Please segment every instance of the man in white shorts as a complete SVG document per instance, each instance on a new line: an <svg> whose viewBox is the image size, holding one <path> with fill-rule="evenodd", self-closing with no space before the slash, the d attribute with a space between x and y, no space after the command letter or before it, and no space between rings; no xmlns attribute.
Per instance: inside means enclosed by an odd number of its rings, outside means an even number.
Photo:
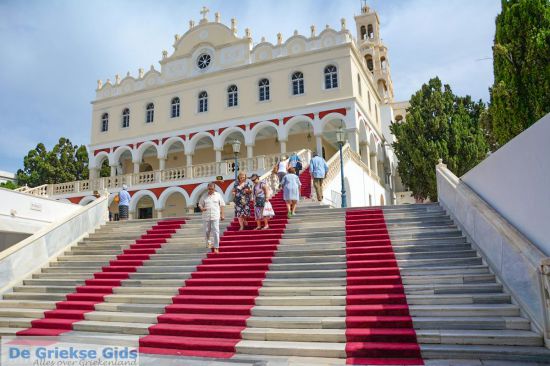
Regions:
<svg viewBox="0 0 550 366"><path fill-rule="evenodd" d="M223 207L225 206L225 202L223 198L219 193L215 191L215 183L212 182L208 184L208 194L200 200L199 205L202 212L202 216L204 225L207 246L210 250L213 248L215 253L219 253L219 221L225 219ZM213 240L209 239L212 233Z"/></svg>

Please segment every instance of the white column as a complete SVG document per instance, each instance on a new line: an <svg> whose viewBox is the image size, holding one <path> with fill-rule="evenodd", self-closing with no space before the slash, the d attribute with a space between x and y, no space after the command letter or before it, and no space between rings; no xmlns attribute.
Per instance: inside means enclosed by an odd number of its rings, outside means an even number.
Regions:
<svg viewBox="0 0 550 366"><path fill-rule="evenodd" d="M163 210L161 209L156 209L157 218L163 218Z"/></svg>
<svg viewBox="0 0 550 366"><path fill-rule="evenodd" d="M286 141L279 140L281 141L279 141L280 144L280 148L281 154L285 154L287 150L286 149Z"/></svg>
<svg viewBox="0 0 550 366"><path fill-rule="evenodd" d="M218 149L216 149L215 152L215 156L216 162L221 162L222 160L222 151Z"/></svg>
<svg viewBox="0 0 550 366"><path fill-rule="evenodd" d="M316 151L318 155L318 156L322 156L322 135L317 135L315 136L316 142Z"/></svg>
<svg viewBox="0 0 550 366"><path fill-rule="evenodd" d="M166 160L166 158L162 157L163 158L159 158L159 170L165 170Z"/></svg>
<svg viewBox="0 0 550 366"><path fill-rule="evenodd" d="M192 166L193 154L186 154L186 166L188 167Z"/></svg>
<svg viewBox="0 0 550 366"><path fill-rule="evenodd" d="M371 168L370 155L370 148L368 144L365 144L364 147L365 150L363 154L363 160L367 165L370 171Z"/></svg>
<svg viewBox="0 0 550 366"><path fill-rule="evenodd" d="M370 167L371 169L376 176L378 176L378 168L377 157L376 153L372 153L370 156L370 162L371 160Z"/></svg>
<svg viewBox="0 0 550 366"><path fill-rule="evenodd" d="M254 145L248 145L246 146L247 148L247 158L249 159L253 158L253 149Z"/></svg>
<svg viewBox="0 0 550 366"><path fill-rule="evenodd" d="M134 160L133 165L133 172L135 173L139 173L140 167L140 162L135 162Z"/></svg>
<svg viewBox="0 0 550 366"><path fill-rule="evenodd" d="M99 169L97 168L89 168L89 179L91 180L99 178Z"/></svg>
<svg viewBox="0 0 550 366"><path fill-rule="evenodd" d="M116 176L116 170L117 166L116 165L112 165L111 167L110 165L110 176L112 177Z"/></svg>
<svg viewBox="0 0 550 366"><path fill-rule="evenodd" d="M358 153L359 153L359 137L358 130L355 128L351 129L346 130L349 143L352 150Z"/></svg>

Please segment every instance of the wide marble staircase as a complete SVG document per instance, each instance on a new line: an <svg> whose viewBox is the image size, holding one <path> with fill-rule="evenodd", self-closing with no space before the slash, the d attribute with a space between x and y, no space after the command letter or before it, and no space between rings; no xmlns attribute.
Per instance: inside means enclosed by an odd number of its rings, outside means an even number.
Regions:
<svg viewBox="0 0 550 366"><path fill-rule="evenodd" d="M403 342L418 343L422 359L485 359L521 362L550 362L550 351L543 347L542 335L531 329L531 324L446 213L436 204L380 207L393 250L377 245L360 253L350 249L350 231L358 229L344 209L332 209L307 200L301 203L297 214L277 230L281 237L269 232L255 244L261 246L249 250L231 239L222 240L221 252L232 253L218 259L206 254L200 217L191 215L177 227L164 230L163 225L173 226L166 220L149 220L108 223L5 294L0 302L0 334L98 334L135 335L147 340L163 320L169 307L179 304L188 312L204 313L200 306L191 306L186 296L198 301L197 292L185 292L185 281L193 279L202 286L218 286L213 277L192 275L213 269L208 264L244 266L243 273L218 272L222 280L251 276L250 281L240 280L243 287L253 282L256 290L251 298L244 299L238 292L205 292L198 295L213 294L213 304L224 311L204 329L179 320L184 333L173 326L163 328L163 336L204 337L207 329L210 341L165 342L148 348L166 348L172 354L262 359L273 357L304 357L305 363L314 365L350 363L351 342L362 349L372 364L392 364L391 352L397 352L394 364L407 364L407 352L403 353ZM371 305L359 307L350 301L350 292L359 289L352 282L357 273L368 273L360 289ZM245 266L256 261L268 266L261 276L261 287L252 280L256 271ZM149 245L148 234L163 239L162 245L141 249L136 244ZM218 345L229 343L228 338L234 341L233 351L217 355ZM237 235L228 220L222 224L223 237ZM364 316L361 323L352 323L353 311L363 311L374 319ZM384 274L384 265L396 262L399 271ZM112 274L114 266L127 274L117 280ZM78 311L77 301L89 301L85 311ZM230 323L241 312L240 329ZM357 324L364 324L368 334L357 332ZM409 364L419 364L418 358L411 354ZM360 342L353 341L353 334L361 334ZM193 354L195 344L202 353ZM247 309L237 301L247 301ZM390 312L400 310L399 318ZM275 209L282 210L283 206L278 202ZM71 321L59 321L62 315Z"/></svg>

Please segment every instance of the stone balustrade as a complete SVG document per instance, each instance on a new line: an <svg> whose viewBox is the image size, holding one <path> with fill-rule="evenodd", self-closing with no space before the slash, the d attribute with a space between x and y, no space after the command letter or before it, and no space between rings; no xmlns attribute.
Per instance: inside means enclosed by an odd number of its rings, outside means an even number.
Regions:
<svg viewBox="0 0 550 366"><path fill-rule="evenodd" d="M51 197L72 195L78 193L118 189L124 184L130 186L146 186L166 182L174 182L189 179L200 179L205 178L212 179L217 176L221 176L227 179L233 178L235 171L235 164L233 160L228 160L220 162L216 162L151 171L127 174L80 181L76 181L56 184L43 185L35 188L23 187L17 191L34 195ZM252 158L244 158L238 159L239 169L247 172L247 174L252 172L263 173L267 170L270 170L278 161L281 155L277 154L265 155ZM310 152L305 150L298 152L303 161L309 161Z"/></svg>

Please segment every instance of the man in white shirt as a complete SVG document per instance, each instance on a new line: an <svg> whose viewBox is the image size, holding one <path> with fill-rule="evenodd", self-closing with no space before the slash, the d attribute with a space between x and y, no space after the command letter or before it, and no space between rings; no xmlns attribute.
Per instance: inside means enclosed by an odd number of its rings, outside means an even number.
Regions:
<svg viewBox="0 0 550 366"><path fill-rule="evenodd" d="M200 200L199 204L202 214L206 238L207 246L209 249L214 248L214 253L219 253L219 221L224 219L224 210L225 202L223 198L219 193L215 191L215 183L212 182L208 184L208 194ZM211 232L213 236L213 244L210 238Z"/></svg>

